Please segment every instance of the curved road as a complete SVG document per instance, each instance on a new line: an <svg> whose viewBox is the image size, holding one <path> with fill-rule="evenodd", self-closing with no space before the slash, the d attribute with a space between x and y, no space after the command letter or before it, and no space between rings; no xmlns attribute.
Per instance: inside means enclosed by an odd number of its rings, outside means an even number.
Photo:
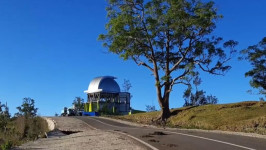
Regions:
<svg viewBox="0 0 266 150"><path fill-rule="evenodd" d="M205 132L195 131L191 131L175 129L171 130L167 129L158 129L146 127L140 127L132 126L115 121L98 117L90 117L83 116L79 117L74 117L86 122L90 126L97 129L109 131L125 133L147 143L152 145L153 149L168 150L172 150L176 149L181 150L197 150L201 149L206 150L214 150L212 149L219 150L266 150L266 139L256 138L236 135L222 134Z"/></svg>

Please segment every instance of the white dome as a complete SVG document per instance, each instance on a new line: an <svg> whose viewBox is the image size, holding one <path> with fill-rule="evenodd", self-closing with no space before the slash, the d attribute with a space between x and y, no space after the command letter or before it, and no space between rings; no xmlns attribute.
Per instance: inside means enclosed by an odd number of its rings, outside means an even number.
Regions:
<svg viewBox="0 0 266 150"><path fill-rule="evenodd" d="M86 93L94 93L98 92L113 93L118 93L120 92L120 88L116 81L113 79L117 79L115 77L109 76L105 76L101 77L98 77L93 79L90 83L87 91L83 91Z"/></svg>

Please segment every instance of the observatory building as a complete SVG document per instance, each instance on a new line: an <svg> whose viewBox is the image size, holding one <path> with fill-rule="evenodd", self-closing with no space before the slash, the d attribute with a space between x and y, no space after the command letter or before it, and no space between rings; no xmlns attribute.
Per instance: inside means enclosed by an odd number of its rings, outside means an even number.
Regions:
<svg viewBox="0 0 266 150"><path fill-rule="evenodd" d="M100 77L97 77L93 79L90 83L87 90L83 92L87 94L87 102L85 105L85 115L98 114L98 113L115 114L128 114L130 111L130 93L126 92L121 92L119 86L115 80L116 78L112 76L104 76Z"/></svg>

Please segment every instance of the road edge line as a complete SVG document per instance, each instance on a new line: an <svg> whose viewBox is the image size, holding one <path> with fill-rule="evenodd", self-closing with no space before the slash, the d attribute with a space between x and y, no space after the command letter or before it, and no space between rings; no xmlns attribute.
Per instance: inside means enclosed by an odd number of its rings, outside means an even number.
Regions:
<svg viewBox="0 0 266 150"><path fill-rule="evenodd" d="M156 148L148 143L144 141L142 141L142 140L128 134L122 132L110 130L107 131L114 132L120 134L126 135L127 136L137 141L150 148L153 150L160 150ZM108 124L99 120L93 118L89 118L92 119L106 125L114 127L118 127L117 126ZM84 121L89 127L91 125L89 125ZM95 129L97 130L96 127Z"/></svg>
<svg viewBox="0 0 266 150"><path fill-rule="evenodd" d="M109 118L107 117L100 116L98 117L103 119L115 121L121 123L122 123L133 126L138 127L148 127L156 129L165 129L174 131L178 130L183 131L191 131L207 133L213 133L217 134L232 135L239 136L252 138L265 139L266 139L266 136L264 135L251 133L239 132L228 131L216 130L211 130L197 129L193 129L175 128L165 127L165 128L152 125L137 123L124 120L120 119Z"/></svg>
<svg viewBox="0 0 266 150"><path fill-rule="evenodd" d="M87 126L93 130L98 130L98 129L90 125L81 119L77 118L75 118L81 121L87 125Z"/></svg>
<svg viewBox="0 0 266 150"><path fill-rule="evenodd" d="M153 150L160 150L155 147L144 141L142 141L142 140L128 134L121 132L117 131L109 130L111 132L115 132L116 133L125 135L133 139L134 140L135 140L148 147Z"/></svg>
<svg viewBox="0 0 266 150"><path fill-rule="evenodd" d="M163 130L163 132L181 135L188 136L192 137L206 140L215 142L219 143L223 143L224 144L233 146L249 150L255 150L257 149L247 147L240 145L235 144L228 142L218 140L204 137L200 136L198 136L190 134L180 133L171 131L167 131L164 129L157 128L157 129L162 130ZM108 125L110 125L101 121L97 120L98 121L104 124ZM109 126L113 126L115 125L111 125ZM106 119L105 117L104 119ZM96 120L95 118L94 120Z"/></svg>
<svg viewBox="0 0 266 150"><path fill-rule="evenodd" d="M224 144L233 146L249 150L255 150L257 149L247 147L240 145L235 144L228 142L217 140L213 139L200 136L193 135L189 134L181 133L169 131L165 131L163 132L169 133L182 135L192 137L206 140L215 142Z"/></svg>

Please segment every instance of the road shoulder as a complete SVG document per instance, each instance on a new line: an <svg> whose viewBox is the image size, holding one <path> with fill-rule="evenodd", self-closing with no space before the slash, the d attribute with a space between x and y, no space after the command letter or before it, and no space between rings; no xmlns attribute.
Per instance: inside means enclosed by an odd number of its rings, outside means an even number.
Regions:
<svg viewBox="0 0 266 150"><path fill-rule="evenodd" d="M138 127L145 127L161 129L166 129L172 131L178 131L176 130L183 131L191 131L207 133L215 133L219 134L236 135L250 137L265 139L266 139L266 135L262 135L254 133L235 132L228 131L214 130L210 130L194 129L188 129L174 128L164 127L166 128L158 127L153 125L141 124L133 122L131 122L123 120L106 117L101 117L103 116L99 117L100 118L106 119L114 121L125 124Z"/></svg>
<svg viewBox="0 0 266 150"><path fill-rule="evenodd" d="M51 138L39 139L38 140L26 143L15 149L62 149L66 150L77 149L81 150L94 149L110 150L117 149L143 150L147 148L141 146L133 140L123 135L112 132L103 131L101 130L97 130L90 128L87 124L80 120L75 118L69 117L50 117L56 124L56 129L63 131L70 131L74 134L72 134L61 136L56 136Z"/></svg>

